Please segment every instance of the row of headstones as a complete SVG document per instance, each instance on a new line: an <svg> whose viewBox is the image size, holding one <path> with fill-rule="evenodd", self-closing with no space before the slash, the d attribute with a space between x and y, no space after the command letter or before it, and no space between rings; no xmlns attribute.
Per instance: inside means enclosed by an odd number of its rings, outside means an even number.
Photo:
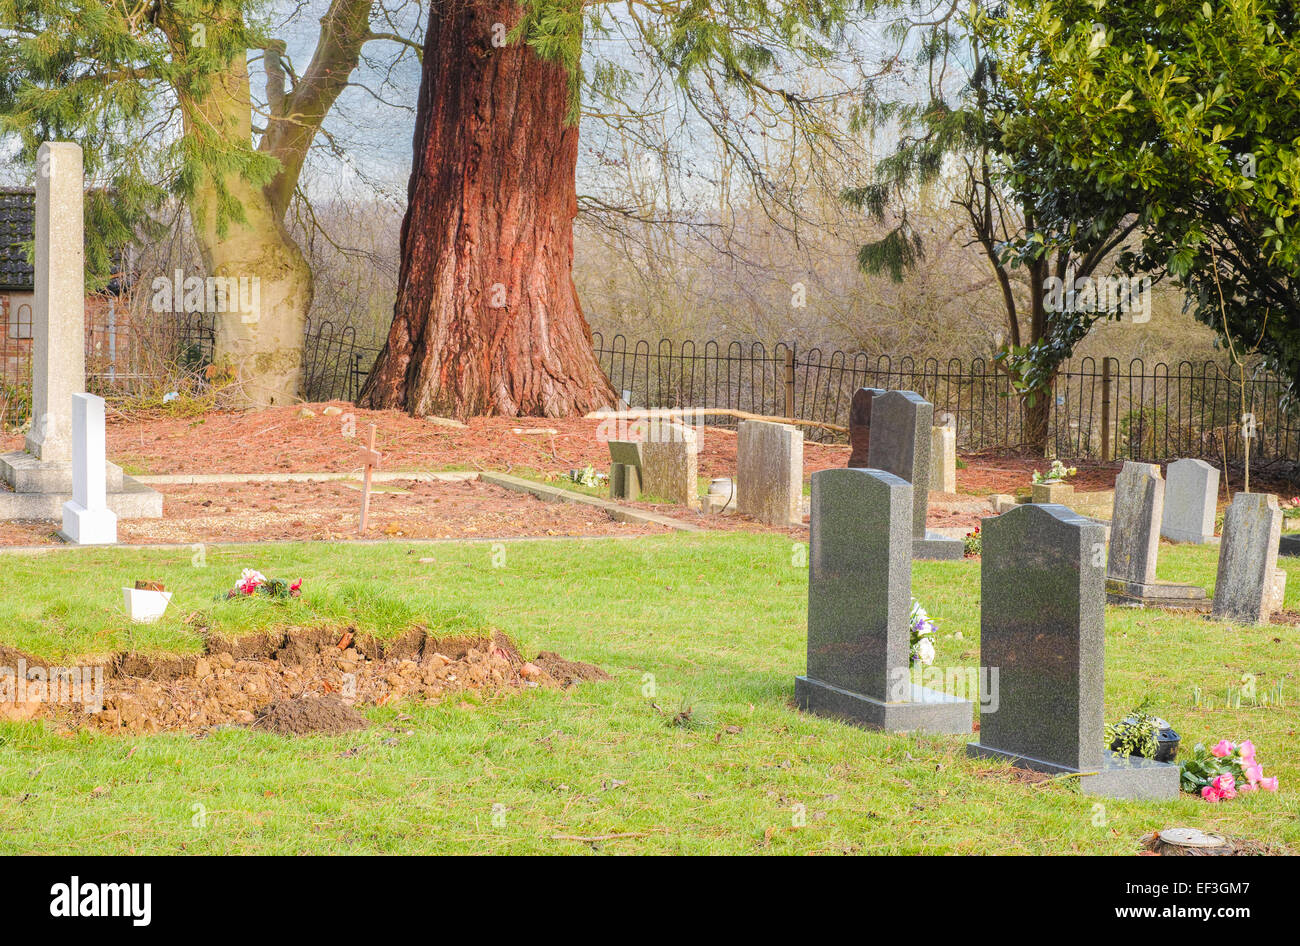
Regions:
<svg viewBox="0 0 1300 946"><path fill-rule="evenodd" d="M1155 578L1160 536L1176 541L1205 543L1213 540L1219 481L1219 470L1199 459L1185 459L1169 464L1167 482L1156 464L1126 462L1116 480L1107 571L1107 590L1112 603L1177 607L1204 606L1205 590L1193 585L1159 581ZM1286 573L1276 567L1283 514L1273 494L1238 492L1225 512L1212 613L1217 618L1247 623L1266 623L1272 612L1282 607Z"/></svg>
<svg viewBox="0 0 1300 946"><path fill-rule="evenodd" d="M914 392L864 388L855 393L851 409L850 429L854 448L848 466L866 466L894 473L909 483L925 485L916 490L912 512L912 530L917 558L961 558L964 544L926 531L928 489L955 491L956 437L952 426L933 427L933 406ZM736 511L770 525L786 528L802 523L803 433L797 426L750 419L739 424L737 450ZM615 499L636 499L643 492L697 509L698 442L690 428L669 424L650 425L646 442L610 441L610 496Z"/></svg>
<svg viewBox="0 0 1300 946"><path fill-rule="evenodd" d="M980 739L967 747L971 755L1004 759L1039 772L1078 775L1084 792L1123 798L1177 798L1179 783L1177 766L1117 755L1104 748L1104 675L1105 535L1103 525L1059 505L1026 504L984 521L981 582ZM909 622L914 498L912 486L897 475L882 470L849 468L816 472L812 479L807 674L796 679L796 702L802 709L892 731L971 732L973 702L930 687L934 680L970 680L963 668L928 667L918 682L911 667Z"/></svg>

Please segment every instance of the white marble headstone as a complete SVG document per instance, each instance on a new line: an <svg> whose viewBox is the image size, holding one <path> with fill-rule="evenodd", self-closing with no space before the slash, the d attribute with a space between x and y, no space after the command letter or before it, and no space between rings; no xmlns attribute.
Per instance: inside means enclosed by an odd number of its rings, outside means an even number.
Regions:
<svg viewBox="0 0 1300 946"><path fill-rule="evenodd" d="M117 542L117 515L106 505L105 401L100 397L86 393L72 394L72 445L73 499L63 505L63 538L75 544L113 544Z"/></svg>

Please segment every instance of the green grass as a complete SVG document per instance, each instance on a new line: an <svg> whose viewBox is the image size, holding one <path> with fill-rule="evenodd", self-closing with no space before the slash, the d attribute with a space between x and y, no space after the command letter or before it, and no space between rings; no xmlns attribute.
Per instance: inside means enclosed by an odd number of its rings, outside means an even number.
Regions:
<svg viewBox="0 0 1300 946"><path fill-rule="evenodd" d="M1300 849L1293 793L1300 787L1296 703L1300 631L1287 627L1231 629L1203 618L1112 609L1107 613L1107 719L1115 719L1149 693L1189 746L1198 741L1251 737L1283 790L1213 806L1189 797L1165 805L1084 798L1069 781L1021 784L1003 766L966 759L963 738L869 732L794 711L792 678L804 668L807 574L789 541L779 536L736 534L618 540L508 543L503 567L494 568L491 544L290 545L206 550L206 568L194 568L187 555L141 550L83 550L2 560L9 592L0 603L0 641L50 657L129 648L186 652L198 644L182 617L197 609L221 631L239 632L297 623L346 622L387 635L414 621L449 627L499 626L529 654L545 648L607 668L613 681L494 699L369 709L373 729L343 737L290 739L238 730L140 737L62 736L40 724L0 724L0 851L54 853L293 853L466 852L747 853L920 852L1132 854L1145 831L1180 824ZM916 564L913 588L940 625L940 662L977 665L979 566L960 562ZM274 576L306 578L304 599L291 605L211 601L246 565ZM1288 707L1194 709L1192 687L1218 693L1250 672L1261 690L1287 675ZM177 593L166 621L144 630L126 624L119 588L135 578L161 579ZM1213 584L1213 549L1163 546L1161 578ZM1300 600L1300 569L1286 559L1291 608ZM552 836L637 835L591 844ZM671 721L685 707L692 711L685 726Z"/></svg>

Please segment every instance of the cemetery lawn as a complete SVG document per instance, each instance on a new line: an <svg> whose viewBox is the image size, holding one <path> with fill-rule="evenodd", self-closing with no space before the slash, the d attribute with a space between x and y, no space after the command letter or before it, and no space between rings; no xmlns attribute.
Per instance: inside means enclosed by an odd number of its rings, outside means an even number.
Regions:
<svg viewBox="0 0 1300 946"><path fill-rule="evenodd" d="M1187 796L1165 805L1084 798L1069 781L1030 781L995 763L965 757L965 738L874 733L793 710L793 677L805 670L807 569L784 535L731 533L634 539L511 542L498 569L489 543L287 544L206 550L206 568L192 568L187 553L117 548L2 557L6 593L0 601L0 642L40 656L64 658L123 650L193 652L199 644L183 617L201 609L218 629L237 634L295 622L395 635L416 621L454 633L496 626L511 636L527 656L544 649L604 667L614 680L496 698L364 709L374 726L345 736L293 738L229 728L204 735L67 736L41 723L0 723L0 853L73 853L1045 853L1134 854L1145 832L1180 824L1300 852L1295 797L1300 788L1299 628L1232 629L1197 616L1107 609L1107 719L1116 719L1146 695L1184 737L1184 746L1250 737L1282 789L1215 805ZM913 590L939 624L939 663L978 664L979 568L974 562L916 563ZM305 577L304 598L284 609L268 602L212 602L248 565L274 576ZM120 587L139 577L162 580L178 594L161 624L132 628L123 615ZM1215 549L1162 546L1160 578L1213 584ZM1223 708L1222 692L1253 673L1260 693L1285 676L1286 706ZM1300 564L1281 558L1289 573L1288 608L1300 604ZM1216 708L1192 706L1195 686L1215 698Z"/></svg>

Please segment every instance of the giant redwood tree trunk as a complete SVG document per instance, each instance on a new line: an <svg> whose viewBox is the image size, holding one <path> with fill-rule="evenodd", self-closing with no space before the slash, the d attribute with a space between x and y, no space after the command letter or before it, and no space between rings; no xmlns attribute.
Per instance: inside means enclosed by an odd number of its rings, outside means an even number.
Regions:
<svg viewBox="0 0 1300 946"><path fill-rule="evenodd" d="M578 127L566 123L569 78L561 64L543 61L525 44L498 45L520 16L516 0L445 0L432 6L425 48L408 207L402 228L400 276L394 318L387 342L358 401L364 406L460 417L487 414L559 416L612 405L615 395L595 359L572 277Z"/></svg>

